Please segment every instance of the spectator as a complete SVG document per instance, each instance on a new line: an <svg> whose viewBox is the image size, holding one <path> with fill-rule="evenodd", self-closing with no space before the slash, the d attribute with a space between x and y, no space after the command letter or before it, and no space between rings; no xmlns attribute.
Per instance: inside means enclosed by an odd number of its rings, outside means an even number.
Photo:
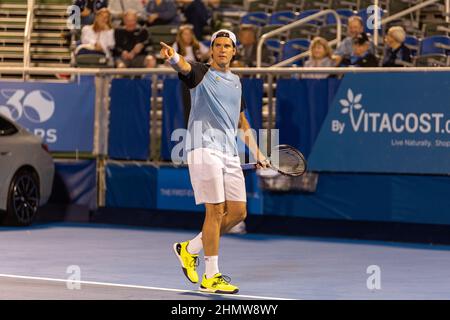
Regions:
<svg viewBox="0 0 450 320"><path fill-rule="evenodd" d="M149 0L146 7L146 11L148 15L147 20L148 25L153 26L151 25L179 24L179 19L175 2L172 0Z"/></svg>
<svg viewBox="0 0 450 320"><path fill-rule="evenodd" d="M180 27L176 37L176 41L172 46L175 51L191 62L196 62L194 61L203 62L209 60L209 48L202 43L198 41L193 32L193 27L190 25L184 25Z"/></svg>
<svg viewBox="0 0 450 320"><path fill-rule="evenodd" d="M72 3L80 8L81 16L81 25L83 26L88 25L92 25L94 22L95 16L97 11L108 6L108 1L106 0L76 0Z"/></svg>
<svg viewBox="0 0 450 320"><path fill-rule="evenodd" d="M130 9L125 12L123 18L124 28L116 29L115 34L115 41L116 45L114 51L116 59L116 66L119 68L136 67L134 68L147 67L152 67L148 64L149 60L146 56L144 49L148 41L149 36L147 30L138 26L138 16L136 11Z"/></svg>
<svg viewBox="0 0 450 320"><path fill-rule="evenodd" d="M357 37L364 32L364 24L362 19L358 16L351 16L348 21L348 35L341 43L335 51L333 57L334 62L335 61L336 65L340 65L343 59L347 59L351 56L353 49L353 40ZM369 49L370 53L375 53L374 45L370 42Z"/></svg>
<svg viewBox="0 0 450 320"><path fill-rule="evenodd" d="M241 26L239 31L238 36L239 43L236 54L235 59L232 64L233 67L255 67L256 63L257 51L257 39L255 27L253 25L245 24ZM267 54L266 50L263 50L263 54L262 61L267 61Z"/></svg>
<svg viewBox="0 0 450 320"><path fill-rule="evenodd" d="M326 39L319 37L315 37L311 43L310 48L310 57L308 61L306 61L305 66L306 68L323 67L334 67L335 63L332 59L332 51ZM315 73L317 74L309 73L303 74L303 78L310 79L324 79L330 76L328 74L323 74Z"/></svg>
<svg viewBox="0 0 450 320"><path fill-rule="evenodd" d="M135 10L137 14L139 20L145 21L147 16L145 10L145 5L143 0L109 0L108 8L110 11L114 19L119 18L117 19L122 19L125 12L129 10Z"/></svg>
<svg viewBox="0 0 450 320"><path fill-rule="evenodd" d="M111 50L115 47L114 31L111 25L111 17L108 8L102 8L96 12L95 19L92 25L87 25L82 28L81 43L76 50L76 55L92 53L103 55L110 61L112 55Z"/></svg>
<svg viewBox="0 0 450 320"><path fill-rule="evenodd" d="M203 31L204 27L208 25L208 21L210 17L210 13L204 1L200 0L178 0L178 3L183 5L182 10L185 17L187 23L193 25L193 29L195 36L199 39L203 39Z"/></svg>
<svg viewBox="0 0 450 320"><path fill-rule="evenodd" d="M386 49L385 47L384 57L382 65L384 67L401 67L405 65L400 62L411 63L411 54L410 49L406 47L404 43L406 36L406 34L403 28L399 26L394 26L389 29L385 37Z"/></svg>
<svg viewBox="0 0 450 320"><path fill-rule="evenodd" d="M370 41L366 33L362 32L359 36L355 37L353 41L353 51L352 55L348 58L344 58L341 63L341 66L358 67L378 67L378 60L373 53L370 52Z"/></svg>

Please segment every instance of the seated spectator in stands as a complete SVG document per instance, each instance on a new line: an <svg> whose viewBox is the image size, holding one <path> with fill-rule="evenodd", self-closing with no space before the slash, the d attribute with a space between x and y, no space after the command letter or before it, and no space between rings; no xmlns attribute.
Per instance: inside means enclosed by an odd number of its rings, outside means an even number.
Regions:
<svg viewBox="0 0 450 320"><path fill-rule="evenodd" d="M411 63L411 54L410 49L406 47L404 43L406 36L406 34L403 28L399 26L394 26L389 29L385 37L386 47L384 53L384 57L382 65L384 67L402 67L406 65L400 63L402 62Z"/></svg>
<svg viewBox="0 0 450 320"><path fill-rule="evenodd" d="M186 23L193 25L193 30L196 37L201 40L203 37L203 29L208 25L208 21L210 17L210 13L207 7L205 2L202 0L177 0L178 4L182 5L182 11L186 19Z"/></svg>
<svg viewBox="0 0 450 320"><path fill-rule="evenodd" d="M149 38L147 30L138 26L138 16L136 11L130 9L125 12L123 18L124 28L116 29L115 32L115 44L114 53L116 60L116 66L119 68L135 67L133 68L148 67L152 67L147 64L148 60L146 56L145 49Z"/></svg>
<svg viewBox="0 0 450 320"><path fill-rule="evenodd" d="M147 22L149 26L157 25L174 24L179 24L179 17L177 11L176 3L172 0L149 0L146 7L147 17Z"/></svg>
<svg viewBox="0 0 450 320"><path fill-rule="evenodd" d="M257 39L255 27L252 25L247 24L243 24L240 28L238 35L239 44L237 48L237 52L234 60L232 63L232 67L255 67L256 63L257 51ZM264 56L262 61L265 61Z"/></svg>
<svg viewBox="0 0 450 320"><path fill-rule="evenodd" d="M353 40L353 50L352 55L348 58L344 58L341 62L340 66L357 67L378 67L378 60L374 54L370 52L370 41L366 33L363 32Z"/></svg>
<svg viewBox="0 0 450 320"><path fill-rule="evenodd" d="M319 37L315 37L311 43L310 48L310 57L308 61L306 61L304 66L305 68L320 67L335 67L335 63L332 59L332 51L326 39ZM324 79L330 76L326 74L315 73L317 74L309 73L305 73L301 78L310 79Z"/></svg>
<svg viewBox="0 0 450 320"><path fill-rule="evenodd" d="M114 31L111 25L111 17L108 8L102 8L96 12L95 19L92 25L87 25L82 28L81 39L81 44L77 48L75 53L76 55L85 54L95 54L104 55L109 61L112 57L112 50L115 46Z"/></svg>
<svg viewBox="0 0 450 320"><path fill-rule="evenodd" d="M175 51L184 57L187 61L194 62L203 62L208 61L210 56L210 52L209 48L202 43L198 41L193 32L193 26L189 25L184 25L180 27L176 37L176 42L172 46Z"/></svg>
<svg viewBox="0 0 450 320"><path fill-rule="evenodd" d="M348 35L340 44L335 51L333 55L333 59L337 65L341 65L340 64L343 59L348 59L352 55L353 49L353 40L357 37L364 32L364 24L362 19L358 16L353 16L348 19ZM370 53L375 53L374 45L370 42L369 49Z"/></svg>
<svg viewBox="0 0 450 320"><path fill-rule="evenodd" d="M94 22L95 16L97 11L108 6L108 1L106 0L74 0L73 4L77 6L80 8L81 14L81 25L83 26L88 25L92 25Z"/></svg>
<svg viewBox="0 0 450 320"><path fill-rule="evenodd" d="M145 21L147 17L145 10L145 6L143 0L109 0L108 8L110 11L114 19L122 19L125 12L129 10L135 10L137 14L139 20Z"/></svg>

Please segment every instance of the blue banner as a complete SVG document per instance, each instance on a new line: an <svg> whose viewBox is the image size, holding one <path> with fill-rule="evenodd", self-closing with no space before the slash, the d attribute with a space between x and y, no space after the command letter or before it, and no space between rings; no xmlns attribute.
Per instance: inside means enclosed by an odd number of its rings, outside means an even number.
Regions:
<svg viewBox="0 0 450 320"><path fill-rule="evenodd" d="M97 169L95 160L82 160L78 161L74 160L55 160L55 174L51 198L49 199L49 203L54 204L63 204L67 205L72 204L81 205L93 210L97 208Z"/></svg>
<svg viewBox="0 0 450 320"><path fill-rule="evenodd" d="M122 164L108 163L106 167L106 206L109 207L135 208L156 209L156 195L155 191L157 175L157 170L155 167L147 165L129 164Z"/></svg>
<svg viewBox="0 0 450 320"><path fill-rule="evenodd" d="M189 172L186 167L179 168L169 167L161 167L158 171L157 194L157 208L165 210L196 211L204 211L204 205L196 206L193 190L190 181Z"/></svg>
<svg viewBox="0 0 450 320"><path fill-rule="evenodd" d="M276 101L276 126L279 130L279 142L282 144L289 144L299 149L306 156L308 156L328 111L330 105L340 84L340 80L334 79L315 80L315 79L282 79L277 82Z"/></svg>
<svg viewBox="0 0 450 320"><path fill-rule="evenodd" d="M171 161L171 153L174 146L180 142L177 141L171 141L171 136L173 131L179 128L185 128L187 121L185 121L185 108L183 102L181 81L176 78L168 78L164 80L162 96L163 96L163 108L161 150L161 158L167 161ZM182 157L185 155L180 155L178 156Z"/></svg>
<svg viewBox="0 0 450 320"><path fill-rule="evenodd" d="M35 134L42 137L44 143L48 144L51 151L77 151L92 152L93 145L95 103L95 87L91 78L90 81L82 81L78 83L55 83L33 82L0 82L0 112Z"/></svg>
<svg viewBox="0 0 450 320"><path fill-rule="evenodd" d="M189 171L187 167L176 168L167 166L168 167L161 167L158 171L157 194L157 208L165 210L194 211L204 212L204 205L196 205L195 202L194 193L190 181ZM254 214L262 214L263 209L262 208L263 200L262 193L259 187L258 177L256 176L255 171L248 171L245 175L247 198L247 208L249 213Z"/></svg>
<svg viewBox="0 0 450 320"><path fill-rule="evenodd" d="M150 152L150 109L151 87L151 81L147 79L113 79L110 94L111 99L110 108L109 140L108 149L108 153L109 157L114 159L141 160L148 160Z"/></svg>
<svg viewBox="0 0 450 320"><path fill-rule="evenodd" d="M310 169L316 171L353 172L403 173L422 174L450 174L450 73L444 72L428 73L350 74L344 78L330 111L324 123L309 160Z"/></svg>

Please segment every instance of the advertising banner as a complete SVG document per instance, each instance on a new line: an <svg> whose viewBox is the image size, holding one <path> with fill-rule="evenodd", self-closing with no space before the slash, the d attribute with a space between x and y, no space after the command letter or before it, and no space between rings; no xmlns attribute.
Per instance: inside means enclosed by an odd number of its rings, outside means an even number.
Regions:
<svg viewBox="0 0 450 320"><path fill-rule="evenodd" d="M42 137L44 143L48 145L51 151L69 151L92 152L93 146L95 103L95 88L93 80L76 83L55 83L33 82L0 82L0 112L35 134Z"/></svg>

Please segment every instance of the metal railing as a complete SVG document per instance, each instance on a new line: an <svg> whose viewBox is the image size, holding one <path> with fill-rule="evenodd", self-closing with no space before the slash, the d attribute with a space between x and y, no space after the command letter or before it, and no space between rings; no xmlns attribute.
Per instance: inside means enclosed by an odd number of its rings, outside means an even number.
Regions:
<svg viewBox="0 0 450 320"><path fill-rule="evenodd" d="M330 42L330 45L340 44L342 33L342 25L341 18L335 10L327 9L329 10L324 10L312 15L279 28L271 31L262 35L258 43L257 48L256 66L259 68L262 64L262 49L264 42L268 39L292 29L298 27L316 19L329 14L333 14L335 16L337 25L337 38ZM273 66L281 66L288 65L293 62L306 55L302 53L279 63Z"/></svg>
<svg viewBox="0 0 450 320"><path fill-rule="evenodd" d="M24 34L24 57L23 64L24 68L28 68L30 65L30 59L31 61L30 55L31 39L31 35L33 27L34 13L34 9L35 1L33 0L28 0L27 9L27 14L25 27Z"/></svg>

